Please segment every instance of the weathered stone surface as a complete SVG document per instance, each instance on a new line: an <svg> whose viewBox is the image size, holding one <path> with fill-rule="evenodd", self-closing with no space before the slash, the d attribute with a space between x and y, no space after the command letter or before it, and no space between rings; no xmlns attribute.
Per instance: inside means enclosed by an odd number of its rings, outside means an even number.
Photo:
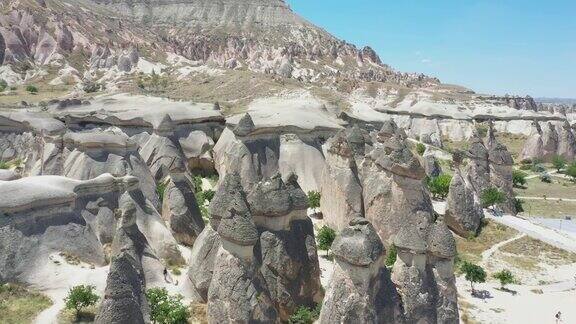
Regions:
<svg viewBox="0 0 576 324"><path fill-rule="evenodd" d="M162 217L167 223L175 238L178 242L189 246L193 246L196 239L205 227L199 207L195 197L192 183L185 173L171 173L169 179L164 191L162 213Z"/></svg>
<svg viewBox="0 0 576 324"><path fill-rule="evenodd" d="M150 323L150 309L145 295L146 283L142 261L143 255L153 255L153 251L148 247L146 239L136 226L136 207L129 195L124 195L120 205L122 213L121 224L115 236L113 244L113 260L111 264L104 297L94 323L113 323L117 324L130 323Z"/></svg>
<svg viewBox="0 0 576 324"><path fill-rule="evenodd" d="M389 123L375 136L376 142L371 152L367 154L361 168L361 175L366 219L371 221L385 246L396 245L398 252L398 259L394 267L392 280L402 301L402 313L408 323L438 323L458 323L457 298L453 273L452 261L455 254L455 246L454 239L444 223L434 213L429 195L423 185L424 171L418 160L408 149L404 134L398 130L394 123ZM441 280L446 288L439 292L437 282L437 271L441 272Z"/></svg>
<svg viewBox="0 0 576 324"><path fill-rule="evenodd" d="M572 129L569 122L565 121L561 127L559 127L558 136L558 148L557 155L564 157L566 160L571 161L573 160L576 154L576 139Z"/></svg>
<svg viewBox="0 0 576 324"><path fill-rule="evenodd" d="M4 62L5 53L6 47L5 41L3 36L0 33L0 64L1 66Z"/></svg>
<svg viewBox="0 0 576 324"><path fill-rule="evenodd" d="M322 175L321 190L322 194L320 203L325 222L331 227L335 229L341 229L347 226L351 218L357 217L363 214L362 188L358 174L358 169L354 155L354 152L344 132L340 132L325 144L326 165ZM357 150L361 151L358 144Z"/></svg>
<svg viewBox="0 0 576 324"><path fill-rule="evenodd" d="M422 163L424 167L426 175L429 177L435 177L439 176L442 172L442 170L437 160L433 154L433 153L428 150L426 150L422 158Z"/></svg>
<svg viewBox="0 0 576 324"><path fill-rule="evenodd" d="M559 140L559 136L554 125L549 121L544 128L542 137L543 145L543 159L547 161L551 159L558 151Z"/></svg>
<svg viewBox="0 0 576 324"><path fill-rule="evenodd" d="M543 134L542 130L538 121L534 121L532 125L532 129L531 133L529 137L524 144L523 148L520 154L519 161L531 160L540 159L544 159L545 155L543 143Z"/></svg>
<svg viewBox="0 0 576 324"><path fill-rule="evenodd" d="M468 180L473 186L475 191L479 194L491 186L488 156L488 151L478 133L475 130L469 140L470 144L468 150L464 153L470 160L467 171L465 172L468 176Z"/></svg>
<svg viewBox="0 0 576 324"><path fill-rule="evenodd" d="M447 201L446 213L444 219L446 223L454 232L463 237L467 238L471 235L475 235L478 231L483 218L484 218L483 210L478 201L473 188L467 181L467 177L463 176L459 166L455 171L451 181Z"/></svg>
<svg viewBox="0 0 576 324"><path fill-rule="evenodd" d="M255 125L250 114L246 113L240 120L233 130L234 134L238 136L246 136L250 134L255 129Z"/></svg>
<svg viewBox="0 0 576 324"><path fill-rule="evenodd" d="M362 218L351 219L349 226L342 230L333 243L333 249L336 261L333 276L323 303L319 323L403 323L403 318L400 309L399 297L390 279L390 274L383 264L385 251L378 235L370 223Z"/></svg>
<svg viewBox="0 0 576 324"><path fill-rule="evenodd" d="M506 212L515 215L517 211L515 205L515 197L513 189L512 172L512 167L514 162L511 155L505 146L496 140L495 133L492 127L491 127L488 134L487 145L489 156L490 178L491 184L502 191L503 191L506 196L506 201L500 207Z"/></svg>

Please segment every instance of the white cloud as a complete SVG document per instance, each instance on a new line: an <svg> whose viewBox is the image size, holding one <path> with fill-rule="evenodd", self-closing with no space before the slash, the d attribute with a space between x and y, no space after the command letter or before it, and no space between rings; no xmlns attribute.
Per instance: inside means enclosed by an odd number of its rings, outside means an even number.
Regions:
<svg viewBox="0 0 576 324"><path fill-rule="evenodd" d="M425 58L421 60L421 63L426 64L428 64L432 62L432 60L427 58Z"/></svg>

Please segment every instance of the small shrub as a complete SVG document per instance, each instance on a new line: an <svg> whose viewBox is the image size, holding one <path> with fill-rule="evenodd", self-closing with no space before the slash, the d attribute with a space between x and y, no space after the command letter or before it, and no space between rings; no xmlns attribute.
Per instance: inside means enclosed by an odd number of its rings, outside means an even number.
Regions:
<svg viewBox="0 0 576 324"><path fill-rule="evenodd" d="M418 143L416 146L416 150L419 155L422 156L424 155L422 154L424 154L426 150L426 146L422 143Z"/></svg>
<svg viewBox="0 0 576 324"><path fill-rule="evenodd" d="M204 191L198 191L196 192L195 193L195 197L198 204L198 206L205 206L207 201L205 195Z"/></svg>
<svg viewBox="0 0 576 324"><path fill-rule="evenodd" d="M514 200L515 208L517 212L524 212L523 204L524 202L523 200L516 198Z"/></svg>
<svg viewBox="0 0 576 324"><path fill-rule="evenodd" d="M160 201L163 201L163 199L167 185L166 183L162 182L163 183L159 183L156 188L156 191L159 197Z"/></svg>
<svg viewBox="0 0 576 324"><path fill-rule="evenodd" d="M65 298L66 308L75 310L75 315L77 319L80 312L83 308L95 305L99 298L94 291L96 286L86 285L80 285L74 287L70 289L67 297Z"/></svg>
<svg viewBox="0 0 576 324"><path fill-rule="evenodd" d="M181 274L181 270L179 268L175 267L171 269L172 274L178 276L182 275Z"/></svg>
<svg viewBox="0 0 576 324"><path fill-rule="evenodd" d="M552 179L550 175L546 172L542 173L539 176L540 181L546 183L552 183Z"/></svg>
<svg viewBox="0 0 576 324"><path fill-rule="evenodd" d="M427 181L427 186L430 192L434 198L445 199L449 192L450 183L452 179L451 175L446 174L442 174L438 176L431 178Z"/></svg>
<svg viewBox="0 0 576 324"><path fill-rule="evenodd" d="M204 192L204 198L209 202L211 202L215 194L216 193L212 190L209 189L202 192Z"/></svg>
<svg viewBox="0 0 576 324"><path fill-rule="evenodd" d="M150 306L150 316L152 321L161 324L186 324L190 315L188 308L182 303L183 297L180 295L170 296L165 288L151 288L146 291L146 296Z"/></svg>
<svg viewBox="0 0 576 324"><path fill-rule="evenodd" d="M537 161L533 161L533 163L531 167L531 171L535 173L541 173L546 171L545 167L540 163Z"/></svg>
<svg viewBox="0 0 576 324"><path fill-rule="evenodd" d="M494 187L492 187L485 190L484 191L481 196L481 201L484 208L487 208L491 206L505 202L506 197L504 193L498 189Z"/></svg>
<svg viewBox="0 0 576 324"><path fill-rule="evenodd" d="M485 138L488 132L488 127L484 125L479 124L476 128L477 131L479 136L483 138L484 136Z"/></svg>
<svg viewBox="0 0 576 324"><path fill-rule="evenodd" d="M572 163L566 170L565 174L570 177L573 182L576 182L576 162L574 163Z"/></svg>
<svg viewBox="0 0 576 324"><path fill-rule="evenodd" d="M304 306L300 306L290 317L288 321L289 324L311 324L315 322L319 317L321 309L321 304L317 304L319 305L312 309Z"/></svg>
<svg viewBox="0 0 576 324"><path fill-rule="evenodd" d="M512 176L513 180L513 185L518 188L519 187L523 187L527 182L526 178L528 175L527 173L520 170L513 170Z"/></svg>
<svg viewBox="0 0 576 324"><path fill-rule="evenodd" d="M202 191L202 177L198 175L194 175L192 179L194 187L195 192L199 192Z"/></svg>
<svg viewBox="0 0 576 324"><path fill-rule="evenodd" d="M501 289L505 287L505 285L514 283L514 277L512 273L508 270L504 269L506 270L503 270L494 274L493 277L499 280L501 285Z"/></svg>
<svg viewBox="0 0 576 324"><path fill-rule="evenodd" d="M0 169L4 169L6 170L10 168L9 164L8 163L4 161L0 161Z"/></svg>
<svg viewBox="0 0 576 324"><path fill-rule="evenodd" d="M309 191L307 195L308 195L308 199L309 207L313 209L319 208L320 206L321 195L319 192L315 191Z"/></svg>
<svg viewBox="0 0 576 324"><path fill-rule="evenodd" d="M10 89L12 91L16 91L17 89L17 87L15 86L11 86Z"/></svg>
<svg viewBox="0 0 576 324"><path fill-rule="evenodd" d="M472 291L474 294L474 283L481 283L485 282L486 278L486 274L485 270L481 267L477 265L467 262L463 262L460 268L463 274L464 272L465 276L465 279L470 282Z"/></svg>
<svg viewBox="0 0 576 324"><path fill-rule="evenodd" d="M94 93L99 91L102 89L103 91L104 86L98 83L96 83L92 81L88 81L84 83L83 88L84 92L89 93Z"/></svg>
<svg viewBox="0 0 576 324"><path fill-rule="evenodd" d="M38 88L36 86L32 85L28 85L27 87L26 85L26 91L32 94L34 94L38 93Z"/></svg>
<svg viewBox="0 0 576 324"><path fill-rule="evenodd" d="M555 155L552 159L552 164L557 171L558 172L560 172L565 166L566 168L566 159L563 157L559 155Z"/></svg>
<svg viewBox="0 0 576 324"><path fill-rule="evenodd" d="M520 170L525 171L531 170L532 166L529 164L522 164L519 168Z"/></svg>
<svg viewBox="0 0 576 324"><path fill-rule="evenodd" d="M336 236L336 231L331 228L327 226L323 226L318 232L317 239L318 244L318 248L321 250L325 250L326 251L330 249L333 242Z"/></svg>
<svg viewBox="0 0 576 324"><path fill-rule="evenodd" d="M395 245L392 244L387 252L386 258L385 262L386 266L391 267L393 266L397 259L397 250L395 246Z"/></svg>
<svg viewBox="0 0 576 324"><path fill-rule="evenodd" d="M0 92L1 92L5 91L8 86L7 82L3 79L0 79Z"/></svg>

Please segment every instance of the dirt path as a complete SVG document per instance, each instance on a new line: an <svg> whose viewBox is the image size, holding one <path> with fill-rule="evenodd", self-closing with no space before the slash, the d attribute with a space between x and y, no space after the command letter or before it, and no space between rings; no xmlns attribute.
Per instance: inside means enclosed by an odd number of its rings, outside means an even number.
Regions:
<svg viewBox="0 0 576 324"><path fill-rule="evenodd" d="M485 265L487 264L488 260L495 252L499 250L499 248L507 244L522 238L526 236L526 233L522 233L512 238L498 243L494 245L489 249L483 252L482 252L481 256L482 258L481 262L484 266Z"/></svg>
<svg viewBox="0 0 576 324"><path fill-rule="evenodd" d="M570 198L563 198L549 197L543 198L545 197L533 197L521 196L515 197L519 199L530 200L544 200L557 201L561 201L576 202L576 199Z"/></svg>

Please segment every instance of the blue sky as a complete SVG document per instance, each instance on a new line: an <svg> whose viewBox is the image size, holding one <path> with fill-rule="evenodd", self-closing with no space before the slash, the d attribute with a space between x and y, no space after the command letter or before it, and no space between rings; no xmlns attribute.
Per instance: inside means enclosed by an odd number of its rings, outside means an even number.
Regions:
<svg viewBox="0 0 576 324"><path fill-rule="evenodd" d="M481 93L509 94L555 97L576 98L576 0L556 0L546 1L524 0L311 0L287 0L294 11L340 38L359 46L369 45L377 51L383 61L398 70L408 72L420 72L440 78L444 83L460 84Z"/></svg>

